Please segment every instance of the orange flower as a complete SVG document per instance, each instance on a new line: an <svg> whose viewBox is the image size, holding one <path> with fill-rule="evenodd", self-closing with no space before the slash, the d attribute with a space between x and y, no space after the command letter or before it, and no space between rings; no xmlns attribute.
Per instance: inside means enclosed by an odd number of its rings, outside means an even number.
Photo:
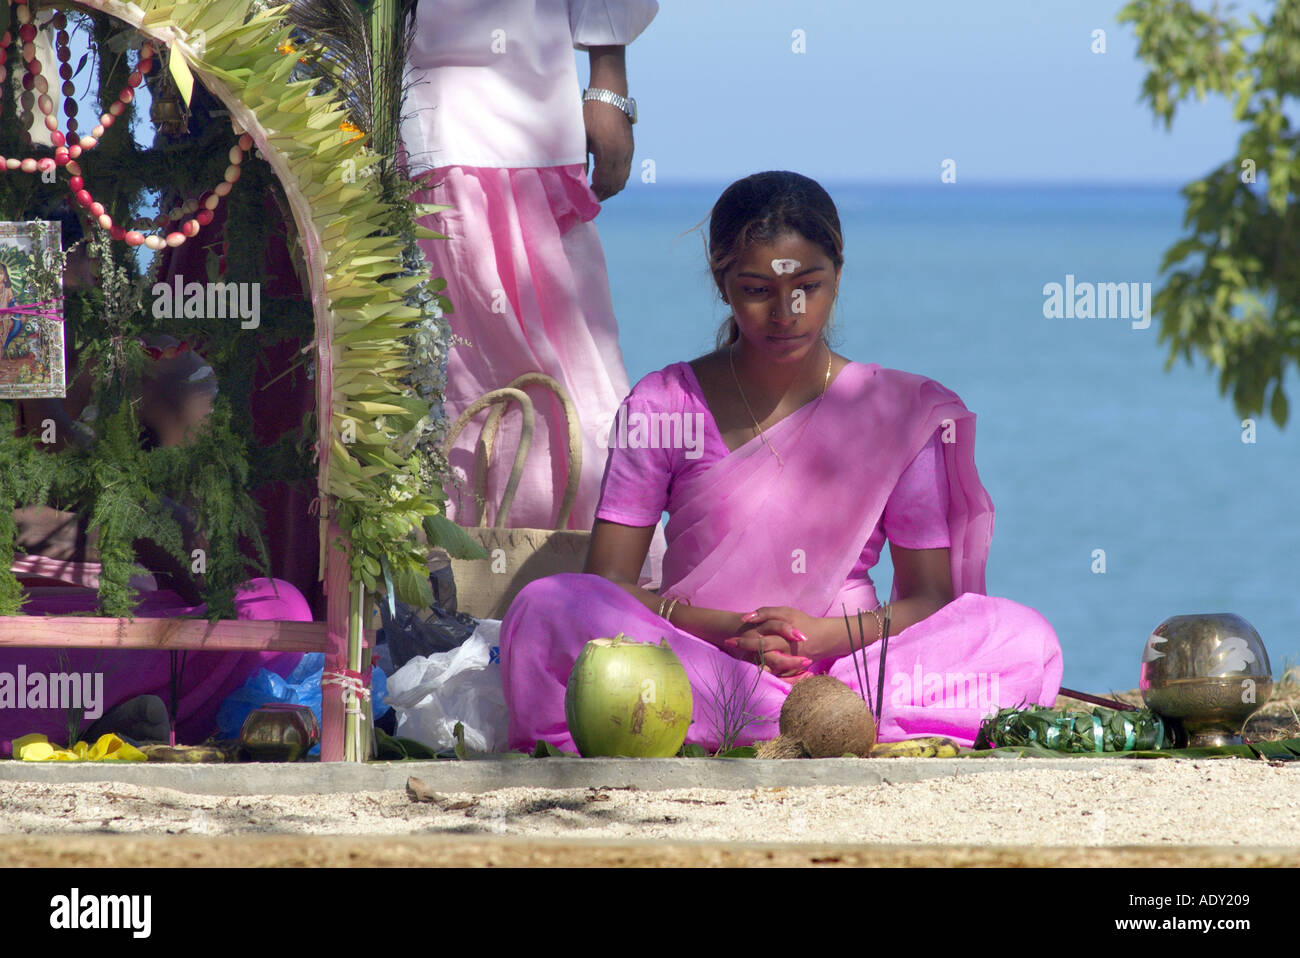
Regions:
<svg viewBox="0 0 1300 958"><path fill-rule="evenodd" d="M339 124L339 129L344 132L351 132L357 134L349 139L345 142L350 143L365 136L364 131L359 127L348 121L344 121Z"/></svg>
<svg viewBox="0 0 1300 958"><path fill-rule="evenodd" d="M283 55L289 55L297 52L297 48L293 46L290 42L286 41L277 47L277 51ZM298 63L307 64L308 60L299 56Z"/></svg>

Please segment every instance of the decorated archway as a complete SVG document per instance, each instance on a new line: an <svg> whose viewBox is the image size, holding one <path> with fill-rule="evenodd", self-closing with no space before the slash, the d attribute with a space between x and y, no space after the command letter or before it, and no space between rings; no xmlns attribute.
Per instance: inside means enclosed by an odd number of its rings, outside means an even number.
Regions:
<svg viewBox="0 0 1300 958"><path fill-rule="evenodd" d="M132 27L182 88L191 76L228 109L236 136L270 165L281 186L299 238L314 325L315 386L318 429L316 474L321 530L320 574L325 578L328 603L326 630L325 761L345 757L344 741L330 730L341 727L345 708L351 716L346 756L363 758L355 718L362 689L362 616L368 593L383 593L417 603L429 601L425 550L415 530L437 543L443 518L436 455L441 381L416 370L439 365L445 357L436 287L410 254L416 236L428 235L415 226L404 196L382 189L373 172L384 160L359 133L341 99L316 76L294 76L301 50L280 7L248 0L197 2L78 0L41 6L106 14ZM170 630L171 642L190 647L268 648L265 629L241 646L239 623L220 623L203 629ZM80 172L64 152L55 175L69 178L69 190L83 208L90 204L70 178ZM122 621L82 619L76 644L104 644L87 635L97 623ZM149 246L175 245L167 234ZM14 554L0 541L0 559ZM140 640L155 645L156 629ZM95 185L85 183L91 202ZM120 243L124 229L112 229Z"/></svg>

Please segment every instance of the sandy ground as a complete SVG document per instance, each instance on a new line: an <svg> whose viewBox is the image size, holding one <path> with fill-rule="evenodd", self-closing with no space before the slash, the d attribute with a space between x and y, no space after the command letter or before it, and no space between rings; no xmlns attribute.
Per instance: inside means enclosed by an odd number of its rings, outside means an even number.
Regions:
<svg viewBox="0 0 1300 958"><path fill-rule="evenodd" d="M120 864L226 864L387 863L434 864L441 847L452 864L566 863L566 853L592 864L611 855L621 863L687 863L670 859L679 852L696 864L873 863L862 856L924 863L926 846L961 847L972 864L995 864L1004 846L1018 846L1019 863L1034 863L1033 849L1133 849L1143 864L1162 861L1149 853L1206 848L1220 857L1204 864L1300 864L1300 763L1277 765L1242 760L1156 761L1103 771L1025 768L896 785L718 790L552 789L512 788L477 794L437 794L434 802L416 802L403 790L308 796L208 796L135 785L0 783L0 853L10 864L105 863L104 840ZM347 836L350 840L304 842L305 836ZM1112 855L1092 855L1092 864L1119 863ZM550 843L546 861L533 860Z"/></svg>

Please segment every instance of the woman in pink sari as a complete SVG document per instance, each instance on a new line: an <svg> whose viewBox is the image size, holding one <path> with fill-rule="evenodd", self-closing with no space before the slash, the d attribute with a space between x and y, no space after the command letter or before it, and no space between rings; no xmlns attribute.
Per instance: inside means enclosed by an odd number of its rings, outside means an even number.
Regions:
<svg viewBox="0 0 1300 958"><path fill-rule="evenodd" d="M884 618L869 572L888 539L895 570L880 735L883 742L930 734L972 744L982 717L1001 706L1054 703L1062 673L1060 645L1050 624L1031 608L985 594L984 572L993 528L993 508L974 463L975 417L954 393L932 379L836 356L823 338L841 277L843 243L835 206L821 186L799 174L769 171L742 179L723 192L710 219L709 264L722 297L733 311L718 351L646 376L627 397L615 425L585 574L541 579L520 592L502 624L501 659L512 747L529 747L538 739L573 750L564 715L564 692L571 667L588 639L622 633L644 642L667 638L689 675L696 705L687 741L716 748L727 736L723 697L748 698L739 744L776 737L779 711L792 683L811 674L831 674L859 692L862 666L875 695ZM638 588L637 575L661 513L670 512L661 592ZM866 650L855 665L844 620L864 610Z"/></svg>

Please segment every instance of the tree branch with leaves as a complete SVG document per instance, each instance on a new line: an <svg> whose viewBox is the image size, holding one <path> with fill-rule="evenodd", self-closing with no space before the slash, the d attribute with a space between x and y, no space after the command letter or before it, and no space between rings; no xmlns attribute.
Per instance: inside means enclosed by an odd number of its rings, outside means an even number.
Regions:
<svg viewBox="0 0 1300 958"><path fill-rule="evenodd" d="M1297 233L1295 184L1300 183L1300 132L1293 129L1284 111L1300 97L1300 0L1278 0L1267 22L1252 12L1246 22L1221 11L1219 2L1201 6L1182 0L1133 0L1120 11L1119 22L1134 25L1140 58L1150 67L1140 95L1169 130L1178 105L1194 94L1200 101L1215 93L1232 100L1234 119L1246 124L1233 157L1181 190L1187 202L1183 227L1190 232L1167 251L1160 269L1169 276L1152 304L1160 322L1160 342L1169 344L1166 370L1181 356L1190 364L1194 350L1218 369L1220 395L1231 394L1237 416L1252 417L1267 410L1279 428L1288 421L1289 403L1283 386L1288 369L1300 366L1300 237Z"/></svg>

